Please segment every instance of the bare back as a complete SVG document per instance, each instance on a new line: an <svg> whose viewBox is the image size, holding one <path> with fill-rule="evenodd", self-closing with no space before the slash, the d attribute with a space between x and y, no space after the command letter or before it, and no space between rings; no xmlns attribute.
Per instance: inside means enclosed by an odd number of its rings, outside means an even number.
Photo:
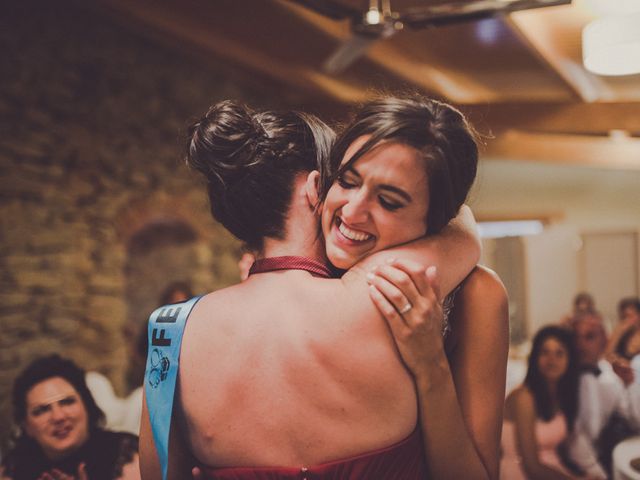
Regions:
<svg viewBox="0 0 640 480"><path fill-rule="evenodd" d="M386 325L369 300L365 282L317 278L302 270L253 275L244 283L208 295L199 302L189 318L183 341L178 391L180 421L185 424L190 449L198 461L211 466L286 466L313 465L366 452L392 444L408 436L417 424L417 409L415 389L410 376L403 366Z"/></svg>

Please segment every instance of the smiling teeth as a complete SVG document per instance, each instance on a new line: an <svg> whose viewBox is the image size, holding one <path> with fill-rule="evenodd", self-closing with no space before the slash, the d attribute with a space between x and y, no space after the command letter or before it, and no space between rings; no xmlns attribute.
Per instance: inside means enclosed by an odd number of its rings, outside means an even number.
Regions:
<svg viewBox="0 0 640 480"><path fill-rule="evenodd" d="M372 235L363 232L359 232L351 229L345 226L341 221L338 227L339 231L347 238L354 241L364 241L370 239Z"/></svg>

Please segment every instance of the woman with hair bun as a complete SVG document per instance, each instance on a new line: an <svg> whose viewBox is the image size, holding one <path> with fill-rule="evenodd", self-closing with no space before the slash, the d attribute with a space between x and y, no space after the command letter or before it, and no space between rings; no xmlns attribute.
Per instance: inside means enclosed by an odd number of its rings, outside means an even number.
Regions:
<svg viewBox="0 0 640 480"><path fill-rule="evenodd" d="M214 479L373 478L406 480L424 478L431 469L429 451L423 442L415 385L416 371L407 369L408 350L396 345L383 318L392 318L388 313L381 314L369 299L371 268L382 265L376 272L388 275L388 287L378 286L383 294L396 298L389 290L394 285L407 301L396 314L439 332L442 316L437 290L448 293L463 280L478 259L479 247L469 209L462 207L455 225L444 227L438 235L425 237L424 215L428 207L419 205L404 217L406 232L392 237L386 229L364 235L347 231L352 238L343 241L357 248L380 235L384 239L351 264L336 265L349 270L339 279L330 279L322 239L318 232L318 185L330 184L329 155L334 133L316 117L299 113L255 112L229 101L217 104L191 128L187 163L205 175L214 218L258 253L249 278L242 283L204 296L191 311L184 334L169 453L169 478L184 478L195 464L203 477ZM142 477L160 478L147 413L143 413L141 436ZM384 188L374 196L379 206L394 200L386 194L405 196L404 173L392 165ZM440 275L431 270L426 276L424 264L435 266ZM421 348L413 334L405 338ZM453 428L463 421L459 410ZM416 197L416 204L428 201ZM393 277L399 271L405 278Z"/></svg>

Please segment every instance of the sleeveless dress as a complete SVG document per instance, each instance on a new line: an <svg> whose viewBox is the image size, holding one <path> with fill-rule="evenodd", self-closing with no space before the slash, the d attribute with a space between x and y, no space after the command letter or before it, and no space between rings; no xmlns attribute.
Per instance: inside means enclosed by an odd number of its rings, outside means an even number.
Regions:
<svg viewBox="0 0 640 480"><path fill-rule="evenodd" d="M422 435L420 430L417 426L412 433L405 439L392 445L358 455L313 466L281 467L212 467L204 465L199 466L204 478L211 480L423 480L427 478L427 472ZM256 260L250 270L250 274L281 270L290 270L294 269L305 270L318 277L330 278L334 274L326 266L318 262L303 257L283 256ZM164 426L168 433L168 426L171 415L156 415L152 422L155 438L155 429ZM442 332L445 337L450 328L447 319L452 304L453 294L445 306L445 319ZM165 479L167 451L165 444L161 448L156 444L161 462L164 457L163 477ZM150 413L153 407L147 398ZM178 358L172 360L177 366Z"/></svg>
<svg viewBox="0 0 640 480"><path fill-rule="evenodd" d="M380 480L424 480L427 476L423 442L420 430L416 428L407 438L392 445L358 455L313 466L283 467L232 467L220 468L201 466L205 478L211 480L363 480L371 479ZM251 268L250 274L285 269L304 269L319 277L329 277L330 273L325 266L304 258L288 257L277 257L258 260Z"/></svg>
<svg viewBox="0 0 640 480"><path fill-rule="evenodd" d="M423 480L427 478L427 470L422 436L418 426L407 438L390 446L347 458L307 467L228 467L220 468L201 466L204 478L211 480L384 480ZM259 260L251 267L250 274L285 269L304 269L317 276L325 277L334 276L333 272L327 271L325 266L309 260L297 257L277 257ZM442 334L445 338L451 332L450 315L453 308L455 295L462 288L460 283L443 301L443 316Z"/></svg>
<svg viewBox="0 0 640 480"><path fill-rule="evenodd" d="M407 438L393 445L348 458L307 467L237 467L223 468L201 467L205 478L209 480L367 480L423 480L427 478L427 472L424 454L424 447L420 431L417 427Z"/></svg>
<svg viewBox="0 0 640 480"><path fill-rule="evenodd" d="M535 436L538 449L538 458L540 462L567 475L572 475L563 465L557 453L557 447L567 438L567 424L563 413L559 412L548 422L537 419L535 423ZM527 477L521 464L521 459L516 447L516 427L514 422L505 420L503 424L501 443L502 451L502 456L500 464L500 480L526 480Z"/></svg>

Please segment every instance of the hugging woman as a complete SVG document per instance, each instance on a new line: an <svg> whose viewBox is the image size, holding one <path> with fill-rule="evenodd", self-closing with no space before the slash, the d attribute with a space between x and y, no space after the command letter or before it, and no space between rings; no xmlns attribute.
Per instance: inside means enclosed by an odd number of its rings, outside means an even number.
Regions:
<svg viewBox="0 0 640 480"><path fill-rule="evenodd" d="M334 133L315 117L299 113L255 112L230 101L215 105L191 128L187 162L205 176L213 217L259 253L248 281L207 295L194 306L185 328L169 449L169 478L185 478L196 464L204 478L216 479L340 479L496 478L507 351L506 297L502 285L492 273L475 266L480 252L470 211L462 205L475 176L477 150L471 130L458 110L433 100L386 98L366 106L338 139L329 158ZM161 478L148 416L144 410L141 434L141 462L143 478ZM445 329L440 298L465 280ZM328 262L346 272L339 278L329 278ZM317 233L320 216L324 236Z"/></svg>

